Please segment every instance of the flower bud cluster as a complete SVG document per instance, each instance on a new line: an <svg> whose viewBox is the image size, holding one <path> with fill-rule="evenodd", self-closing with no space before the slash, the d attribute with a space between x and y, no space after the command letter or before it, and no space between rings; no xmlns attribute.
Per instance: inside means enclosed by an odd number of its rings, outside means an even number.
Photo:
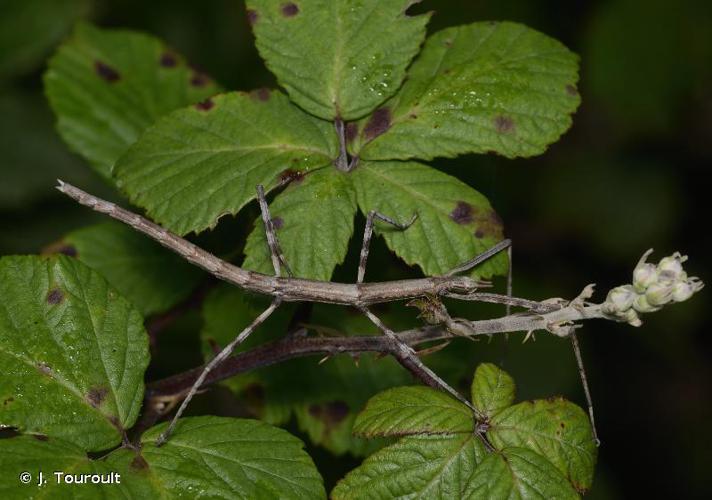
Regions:
<svg viewBox="0 0 712 500"><path fill-rule="evenodd" d="M657 311L665 304L684 301L703 288L703 282L696 277L688 277L681 264L688 259L678 252L662 259L657 265L645 261L652 252L652 248L643 255L634 271L632 284L622 285L611 290L602 306L602 312L634 326L640 326L642 322L639 317L639 313L645 313Z"/></svg>

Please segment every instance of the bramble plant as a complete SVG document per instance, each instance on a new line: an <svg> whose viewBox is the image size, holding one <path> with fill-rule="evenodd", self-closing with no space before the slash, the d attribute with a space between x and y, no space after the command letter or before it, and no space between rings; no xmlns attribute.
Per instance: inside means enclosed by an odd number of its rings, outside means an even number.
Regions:
<svg viewBox="0 0 712 500"><path fill-rule="evenodd" d="M442 346L501 333L544 331L577 343L575 331L585 319L604 319L641 326L640 315L689 298L704 285L682 269L686 257L676 253L652 265L644 254L629 283L610 290L602 304L592 303L592 284L574 299L531 300L481 291L509 270L510 241L504 239L503 224L485 196L455 178L417 161L475 153L494 153L510 158L540 155L568 129L579 102L577 57L559 42L525 26L509 22L480 22L425 35L430 14L408 15L413 0L247 0L247 13L259 52L283 90L226 91L164 43L148 35L81 24L51 59L43 81L62 139L135 206L145 211L145 218L59 180L58 190L116 221L80 228L48 247L44 255L0 258L0 427L11 428L12 438L0 440L2 475L22 480L0 482L2 498L24 498L38 493L59 497L117 497L324 498L327 494L320 474L298 438L277 427L293 419L314 445L367 457L329 493L334 498L574 498L591 488L598 445L587 386L589 412L559 397L516 403L513 378L491 363L469 366ZM152 360L150 341L185 308L200 306L205 365L144 385L144 375ZM218 382L230 388L259 419L182 415L195 392ZM215 228L221 217L242 212L255 221L243 247L214 255L184 237ZM402 261L421 270L423 278L364 283L373 231ZM358 210L366 222L354 284L330 282L336 267L346 260ZM449 315L458 301L492 302L509 307L502 318L472 320ZM377 305L404 300L419 311L420 325ZM472 382L468 397L445 381L465 377ZM71 482L107 481L120 474L120 483L71 486ZM170 423L156 422L178 408ZM411 386L411 374L428 386ZM244 253L240 266L230 263Z"/></svg>

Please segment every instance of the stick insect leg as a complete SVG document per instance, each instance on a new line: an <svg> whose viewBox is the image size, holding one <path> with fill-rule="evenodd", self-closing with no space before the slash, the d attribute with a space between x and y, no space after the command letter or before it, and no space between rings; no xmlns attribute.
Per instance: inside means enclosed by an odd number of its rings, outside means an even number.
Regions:
<svg viewBox="0 0 712 500"><path fill-rule="evenodd" d="M481 263L487 260L496 254L505 249L510 247L512 243L510 239L504 239L485 251L479 254L473 258L459 265L448 272L443 276L449 277L469 270Z"/></svg>
<svg viewBox="0 0 712 500"><path fill-rule="evenodd" d="M232 354L235 348L239 345L261 324L271 315L281 302L281 298L277 297L273 301L269 307L261 314L230 343L217 354L204 368L202 372L191 387L187 395L181 404L168 427L159 437L156 442L157 447L165 443L172 433L178 420L185 410L193 397L201 387L209 373Z"/></svg>
<svg viewBox="0 0 712 500"><path fill-rule="evenodd" d="M508 269L506 289L506 293L507 297L511 299L513 294L513 263L512 259L513 249L513 244L510 243L509 247L507 248L508 262ZM511 313L511 305L509 302L506 306L506 314L508 317Z"/></svg>
<svg viewBox="0 0 712 500"><path fill-rule="evenodd" d="M256 190L261 212L262 219L265 227L265 231L272 262L275 274L278 278L281 274L281 268L283 266L289 277L293 277L293 273L287 264L275 233L273 220L272 220L266 200L264 189L262 185L257 185Z"/></svg>
<svg viewBox="0 0 712 500"><path fill-rule="evenodd" d="M372 237L374 222L376 218L393 226L399 229L404 230L411 226L417 218L417 213L413 215L411 219L407 223L403 224L397 222L389 217L382 214L374 210L368 212L360 257L357 279L358 284L362 283L365 275L366 266L369 253L370 243Z"/></svg>
<svg viewBox="0 0 712 500"><path fill-rule="evenodd" d="M589 415L594 441L596 446L600 446L600 439L599 439L595 423L593 405L583 361L576 333L572 331L570 336L578 367L579 373L587 402Z"/></svg>

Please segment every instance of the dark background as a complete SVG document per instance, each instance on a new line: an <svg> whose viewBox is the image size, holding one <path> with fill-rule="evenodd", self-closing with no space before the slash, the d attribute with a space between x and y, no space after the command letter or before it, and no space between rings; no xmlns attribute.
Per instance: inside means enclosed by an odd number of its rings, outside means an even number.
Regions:
<svg viewBox="0 0 712 500"><path fill-rule="evenodd" d="M470 156L434 163L487 195L504 220L507 234L515 241L515 294L535 299L574 296L588 283L597 282L601 291L628 281L636 260L648 247L656 248L655 259L678 250L689 255L688 272L710 280L710 224L706 209L710 194L706 175L712 156L712 1L616 0L594 2L578 0L466 0L425 2L412 10L436 10L429 30L481 20L515 20L558 38L581 56L580 90L583 100L571 130L542 157L512 161L496 157ZM79 17L106 27L126 27L146 31L163 38L227 88L240 89L276 85L257 55L241 2L234 0L74 1L0 0L0 254L34 253L72 229L101 219L53 192L53 182L59 176L100 195L112 193L81 159L69 153L53 130L53 118L42 93L41 77L45 60ZM602 444L591 498L621 498L644 494L684 498L709 496L712 491L712 385L707 289L690 301L645 317L641 329L605 322L588 324L578 333L584 350ZM520 336L494 340L483 348L479 359L498 363L516 376L520 397L540 397L560 393L584 405L570 343L542 335L522 346ZM349 456L337 458L310 448L329 485L357 462ZM211 413L230 413L229 396L204 397L203 406ZM161 371L171 373L193 360L180 360L179 348L174 348L175 366L164 361ZM383 256L380 265L399 266L393 257Z"/></svg>

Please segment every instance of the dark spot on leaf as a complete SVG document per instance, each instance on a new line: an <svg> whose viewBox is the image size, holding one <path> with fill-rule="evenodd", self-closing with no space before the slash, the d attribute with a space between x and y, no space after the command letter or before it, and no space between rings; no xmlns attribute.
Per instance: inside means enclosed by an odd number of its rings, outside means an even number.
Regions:
<svg viewBox="0 0 712 500"><path fill-rule="evenodd" d="M257 11L252 9L247 9L247 20L250 26L254 26L258 20L259 19L259 15Z"/></svg>
<svg viewBox="0 0 712 500"><path fill-rule="evenodd" d="M292 169L286 169L280 173L280 184L282 185L287 184L291 182L299 182L303 180L305 173L301 171L297 171Z"/></svg>
<svg viewBox="0 0 712 500"><path fill-rule="evenodd" d="M514 130L515 124L512 118L501 115L494 117L494 124L495 128L498 133L509 133Z"/></svg>
<svg viewBox="0 0 712 500"><path fill-rule="evenodd" d="M191 75L190 84L195 87L204 87L209 83L210 79L203 73L196 72Z"/></svg>
<svg viewBox="0 0 712 500"><path fill-rule="evenodd" d="M59 288L54 288L48 292L46 299L47 303L54 305L58 304L62 302L64 298L64 294Z"/></svg>
<svg viewBox="0 0 712 500"><path fill-rule="evenodd" d="M446 68L443 72L445 75L446 73L446 75L451 73L453 71L449 68L447 70Z"/></svg>
<svg viewBox="0 0 712 500"><path fill-rule="evenodd" d="M299 8L296 4L292 2L288 2L288 3L283 4L281 9L282 13L285 17L292 17L298 14L299 12Z"/></svg>
<svg viewBox="0 0 712 500"><path fill-rule="evenodd" d="M564 422L560 422L560 426L562 429L565 428L565 424Z"/></svg>
<svg viewBox="0 0 712 500"><path fill-rule="evenodd" d="M329 420L335 424L337 424L344 420L348 416L349 410L349 406L343 401L338 400L327 403L325 408L326 416Z"/></svg>
<svg viewBox="0 0 712 500"><path fill-rule="evenodd" d="M250 97L253 99L261 101L266 101L270 99L271 93L269 89L267 88L261 88L256 90L255 90L250 93Z"/></svg>
<svg viewBox="0 0 712 500"><path fill-rule="evenodd" d="M321 405L313 404L308 407L308 411L311 417L318 418L322 415L322 409Z"/></svg>
<svg viewBox="0 0 712 500"><path fill-rule="evenodd" d="M148 469L149 465L143 457L139 454L138 453L130 463L130 467L135 470L143 470Z"/></svg>
<svg viewBox="0 0 712 500"><path fill-rule="evenodd" d="M199 102L195 104L195 108L200 111L207 111L213 108L214 106L214 102L209 98L208 98L203 101Z"/></svg>
<svg viewBox="0 0 712 500"><path fill-rule="evenodd" d="M68 256L75 257L78 255L77 248L71 245L64 245L58 248L57 252Z"/></svg>
<svg viewBox="0 0 712 500"><path fill-rule="evenodd" d="M178 63L177 59L174 54L168 52L164 52L161 56L159 62L161 66L167 68L171 68L176 67Z"/></svg>
<svg viewBox="0 0 712 500"><path fill-rule="evenodd" d="M45 435L41 434L32 434L33 438L34 438L37 440L45 442L49 440L49 437Z"/></svg>
<svg viewBox="0 0 712 500"><path fill-rule="evenodd" d="M106 397L108 393L108 389L103 387L95 387L90 389L87 395L87 399L92 406L97 407L103 402Z"/></svg>
<svg viewBox="0 0 712 500"><path fill-rule="evenodd" d="M463 201L458 201L456 206L450 214L450 218L454 221L459 224L467 224L473 221L473 206Z"/></svg>
<svg viewBox="0 0 712 500"><path fill-rule="evenodd" d="M480 239L484 237L485 235L484 231L481 229L477 229L474 234L476 238Z"/></svg>
<svg viewBox="0 0 712 500"><path fill-rule="evenodd" d="M273 225L274 229L276 229L277 230L282 228L284 223L283 219L280 217L274 217L272 220Z"/></svg>
<svg viewBox="0 0 712 500"><path fill-rule="evenodd" d="M95 61L95 65L94 65L97 75L106 81L112 83L117 81L120 79L120 75L115 69L104 63L100 61Z"/></svg>
<svg viewBox="0 0 712 500"><path fill-rule="evenodd" d="M345 125L345 130L344 130L346 142L351 143L355 138L358 132L358 126L356 122L350 122Z"/></svg>
<svg viewBox="0 0 712 500"><path fill-rule="evenodd" d="M389 108L384 107L376 110L371 117L365 126L363 132L366 139L371 140L379 136L388 130L391 125L391 114Z"/></svg>
<svg viewBox="0 0 712 500"><path fill-rule="evenodd" d="M452 39L447 39L444 41L444 45L447 47L451 47L453 42Z"/></svg>
<svg viewBox="0 0 712 500"><path fill-rule="evenodd" d="M52 372L52 370L50 366L43 362L39 362L37 365L37 369L42 373L46 375L50 375Z"/></svg>
<svg viewBox="0 0 712 500"><path fill-rule="evenodd" d="M409 118L413 119L417 119L418 117L419 116L415 113L410 113L409 116Z"/></svg>
<svg viewBox="0 0 712 500"><path fill-rule="evenodd" d="M574 85L568 84L565 88L567 93L571 96L575 96L574 97L578 95L578 91Z"/></svg>
<svg viewBox="0 0 712 500"><path fill-rule="evenodd" d="M14 397L11 396L11 397L6 398L3 402L3 406L5 406L13 402L14 401Z"/></svg>
<svg viewBox="0 0 712 500"><path fill-rule="evenodd" d="M433 129L438 129L440 126L440 124L435 124L434 126L433 124Z"/></svg>

